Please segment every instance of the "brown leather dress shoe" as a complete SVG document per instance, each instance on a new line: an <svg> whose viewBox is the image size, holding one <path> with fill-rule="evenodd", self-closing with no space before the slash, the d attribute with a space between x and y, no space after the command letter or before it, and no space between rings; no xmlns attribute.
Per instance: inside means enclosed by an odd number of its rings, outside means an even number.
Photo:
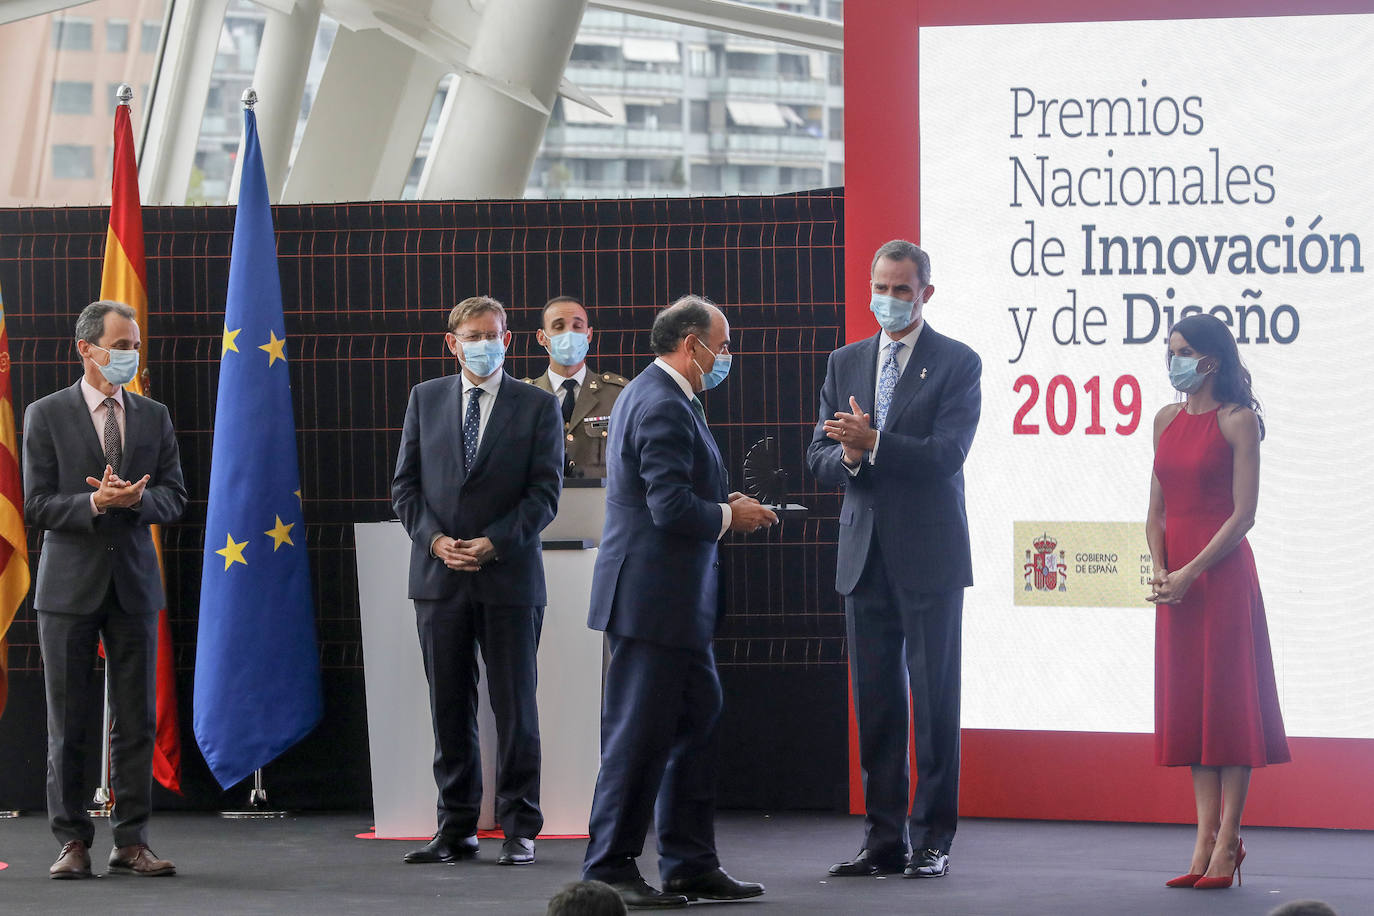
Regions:
<svg viewBox="0 0 1374 916"><path fill-rule="evenodd" d="M92 877L91 861L87 847L81 841L73 840L65 843L58 858L50 868L50 879L83 879Z"/></svg>
<svg viewBox="0 0 1374 916"><path fill-rule="evenodd" d="M176 869L171 861L159 859L146 845L139 844L113 848L108 863L108 875L131 875L149 877L175 875Z"/></svg>

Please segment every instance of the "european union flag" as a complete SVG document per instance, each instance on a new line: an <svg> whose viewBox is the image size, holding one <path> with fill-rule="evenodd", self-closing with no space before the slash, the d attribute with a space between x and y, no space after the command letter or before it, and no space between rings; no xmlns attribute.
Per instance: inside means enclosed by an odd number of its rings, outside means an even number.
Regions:
<svg viewBox="0 0 1374 916"><path fill-rule="evenodd" d="M194 692L194 731L199 746L217 781L226 789L268 763L311 731L321 718L323 704L285 340L284 320L272 218L254 112L246 109L244 158L232 249L217 399L205 541Z"/></svg>

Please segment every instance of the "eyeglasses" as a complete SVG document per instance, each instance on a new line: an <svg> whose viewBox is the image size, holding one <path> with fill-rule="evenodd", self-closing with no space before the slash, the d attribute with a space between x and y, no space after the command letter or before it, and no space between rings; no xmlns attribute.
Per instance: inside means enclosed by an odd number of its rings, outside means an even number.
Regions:
<svg viewBox="0 0 1374 916"><path fill-rule="evenodd" d="M462 334L454 334L455 338L461 343L474 343L486 340L496 340L502 336L499 332L466 332Z"/></svg>

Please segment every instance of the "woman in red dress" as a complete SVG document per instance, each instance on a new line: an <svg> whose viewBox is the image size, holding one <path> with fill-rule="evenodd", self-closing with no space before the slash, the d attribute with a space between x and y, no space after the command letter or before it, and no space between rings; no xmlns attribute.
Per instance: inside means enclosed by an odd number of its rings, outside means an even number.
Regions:
<svg viewBox="0 0 1374 916"><path fill-rule="evenodd" d="M1244 534L1254 525L1259 479L1259 446L1265 432L1250 380L1228 326L1205 313L1177 321L1168 339L1170 380L1187 400L1163 407L1154 422L1155 455L1146 532L1154 569L1149 600L1156 603L1156 763L1167 766L1190 765L1198 817L1197 838L1187 874L1166 882L1170 887L1228 888L1246 853L1239 830L1252 768L1290 760L1278 699L1265 616L1253 555Z"/></svg>

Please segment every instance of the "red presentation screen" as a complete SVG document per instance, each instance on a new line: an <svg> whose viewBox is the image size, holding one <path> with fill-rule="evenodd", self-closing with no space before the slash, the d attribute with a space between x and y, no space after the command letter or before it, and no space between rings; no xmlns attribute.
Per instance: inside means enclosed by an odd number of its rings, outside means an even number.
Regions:
<svg viewBox="0 0 1374 916"><path fill-rule="evenodd" d="M1374 829L1374 620L1368 601L1374 423L1367 408L1374 337L1362 244L1373 237L1374 2L1011 2L1004 0L852 0L845 6L846 322L850 341L875 334L866 279L873 250L891 237L916 240L930 253L935 294L924 312L932 326L969 344L983 357L983 415L965 470L976 585L967 591L964 618L962 812L971 816L1192 822L1194 815L1188 770L1153 766L1154 607L1145 601L1150 562L1143 527L1150 478L1152 417L1175 398L1163 363L1169 327L1182 316L1206 311L1231 325L1266 413L1258 520L1249 537L1259 570L1292 763L1256 771L1246 819L1257 824ZM851 735L852 800L859 806L857 759Z"/></svg>

